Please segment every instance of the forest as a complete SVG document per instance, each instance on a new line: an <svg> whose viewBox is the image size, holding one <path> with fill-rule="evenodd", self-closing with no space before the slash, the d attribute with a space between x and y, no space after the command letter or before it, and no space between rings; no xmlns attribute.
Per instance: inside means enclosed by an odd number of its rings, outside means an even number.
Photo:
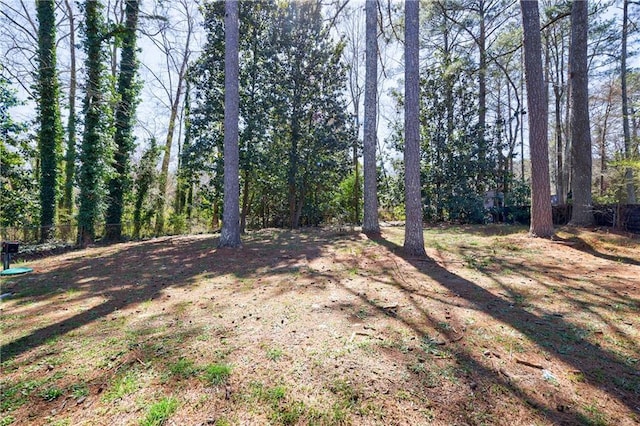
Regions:
<svg viewBox="0 0 640 426"><path fill-rule="evenodd" d="M460 223L485 223L498 220L529 223L529 216L548 215L552 204L573 206L575 223L593 224L593 205L635 205L638 184L640 76L636 67L639 7L629 0L590 1L582 13L573 1L535 1L537 19L523 16L520 3L510 0L454 0L422 2L419 6L417 61L410 65L403 3L378 1L365 14L365 1L239 1L237 57L237 166L230 171L236 176L237 204L225 209L226 140L229 136L227 85L229 58L224 2L55 1L2 0L0 14L0 80L2 181L0 223L3 237L28 241L67 240L81 243L220 230L226 209L240 231L272 227L294 228L324 224L362 224L364 230L377 230L378 220ZM541 70L527 73L527 21L540 39L535 55ZM410 121L417 121L417 149L408 146ZM415 118L406 111L415 96L418 108ZM538 96L535 108L527 96ZM417 198L412 208L405 201Z"/></svg>
<svg viewBox="0 0 640 426"><path fill-rule="evenodd" d="M640 242L625 214L638 210L640 99L638 1L388 0L203 1L181 0L0 0L0 70L1 152L0 231L3 259L0 287L0 425L321 425L636 425L640 423ZM603 211L614 219L602 225Z"/></svg>

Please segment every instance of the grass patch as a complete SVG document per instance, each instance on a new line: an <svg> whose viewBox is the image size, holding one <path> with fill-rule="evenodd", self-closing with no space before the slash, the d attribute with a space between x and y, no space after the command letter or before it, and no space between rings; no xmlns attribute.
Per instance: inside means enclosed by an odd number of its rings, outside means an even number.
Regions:
<svg viewBox="0 0 640 426"><path fill-rule="evenodd" d="M121 398L134 392L140 387L135 371L129 370L125 374L117 376L112 382L104 397L107 402L111 402Z"/></svg>
<svg viewBox="0 0 640 426"><path fill-rule="evenodd" d="M281 349L277 348L271 348L266 351L266 355L269 360L274 361L274 362L279 360L283 355L283 351Z"/></svg>
<svg viewBox="0 0 640 426"><path fill-rule="evenodd" d="M15 418L12 416L7 416L5 417L1 417L0 420L0 426L7 426L12 424L15 422Z"/></svg>
<svg viewBox="0 0 640 426"><path fill-rule="evenodd" d="M174 414L178 406L178 402L176 398L172 397L165 397L151 406L148 411L144 419L140 422L140 426L160 426Z"/></svg>
<svg viewBox="0 0 640 426"><path fill-rule="evenodd" d="M204 379L209 383L213 385L220 385L226 383L231 373L232 369L231 365L223 364L211 364L204 368Z"/></svg>
<svg viewBox="0 0 640 426"><path fill-rule="evenodd" d="M186 379L193 376L197 373L199 369L194 365L193 361L185 358L182 358L174 363L169 364L168 368L170 373L177 378Z"/></svg>
<svg viewBox="0 0 640 426"><path fill-rule="evenodd" d="M44 390L39 394L44 400L49 402L54 400L58 398L63 395L63 391L60 389L56 387L51 387Z"/></svg>

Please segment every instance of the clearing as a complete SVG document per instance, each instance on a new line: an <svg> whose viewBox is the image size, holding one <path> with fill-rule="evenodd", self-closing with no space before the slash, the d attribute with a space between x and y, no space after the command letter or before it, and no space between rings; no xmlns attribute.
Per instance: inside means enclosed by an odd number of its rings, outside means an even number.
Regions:
<svg viewBox="0 0 640 426"><path fill-rule="evenodd" d="M86 249L26 262L33 274L2 279L1 293L12 293L1 302L2 363L0 424L105 425L209 425L320 424L388 425L549 424L628 425L640 423L640 239L601 230L560 229L555 241L528 238L525 228L509 226L452 226L425 229L427 259L408 258L402 255L403 228L383 228L382 238L373 240L360 233L320 229L297 231L267 229L246 235L242 249L216 249L217 235L169 237Z"/></svg>

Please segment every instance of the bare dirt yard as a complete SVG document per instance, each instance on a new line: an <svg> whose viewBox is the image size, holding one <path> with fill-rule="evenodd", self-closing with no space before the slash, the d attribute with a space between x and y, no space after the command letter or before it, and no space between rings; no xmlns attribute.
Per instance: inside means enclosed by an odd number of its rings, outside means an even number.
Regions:
<svg viewBox="0 0 640 426"><path fill-rule="evenodd" d="M360 233L321 229L294 231L268 229L246 235L241 249L216 249L217 235L168 237L75 251L26 262L35 272L2 280L1 327L1 425L283 425L427 425L632 425L640 422L640 239L601 230L559 229L555 240L531 239L524 228L507 226L451 227L425 229L427 258L408 258L402 254L403 228L384 228L380 238L370 239Z"/></svg>

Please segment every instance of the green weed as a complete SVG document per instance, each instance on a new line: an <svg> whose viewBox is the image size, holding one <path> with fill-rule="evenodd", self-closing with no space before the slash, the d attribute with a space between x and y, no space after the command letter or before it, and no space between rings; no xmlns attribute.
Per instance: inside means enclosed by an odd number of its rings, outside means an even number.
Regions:
<svg viewBox="0 0 640 426"><path fill-rule="evenodd" d="M63 391L60 389L56 387L51 387L44 390L39 394L44 400L45 400L49 402L54 400L63 395Z"/></svg>
<svg viewBox="0 0 640 426"><path fill-rule="evenodd" d="M283 352L281 349L277 348L271 348L266 351L266 355L269 360L273 361L277 361L283 356Z"/></svg>
<svg viewBox="0 0 640 426"><path fill-rule="evenodd" d="M226 383L232 371L232 367L228 365L224 364L209 364L204 370L204 377L206 381L213 385L220 385Z"/></svg>
<svg viewBox="0 0 640 426"><path fill-rule="evenodd" d="M1 417L0 420L0 426L7 426L12 424L15 420L16 419L12 416L7 416L5 417Z"/></svg>
<svg viewBox="0 0 640 426"><path fill-rule="evenodd" d="M182 358L174 363L170 364L168 368L171 374L179 378L185 379L190 377L194 375L198 372L198 369L191 360Z"/></svg>
<svg viewBox="0 0 640 426"><path fill-rule="evenodd" d="M144 419L140 423L141 426L160 426L174 414L178 406L178 401L173 397L165 397L151 406L148 411Z"/></svg>
<svg viewBox="0 0 640 426"><path fill-rule="evenodd" d="M140 386L137 379L135 371L128 371L124 374L116 377L111 384L104 396L104 399L109 402L119 399L136 391Z"/></svg>

